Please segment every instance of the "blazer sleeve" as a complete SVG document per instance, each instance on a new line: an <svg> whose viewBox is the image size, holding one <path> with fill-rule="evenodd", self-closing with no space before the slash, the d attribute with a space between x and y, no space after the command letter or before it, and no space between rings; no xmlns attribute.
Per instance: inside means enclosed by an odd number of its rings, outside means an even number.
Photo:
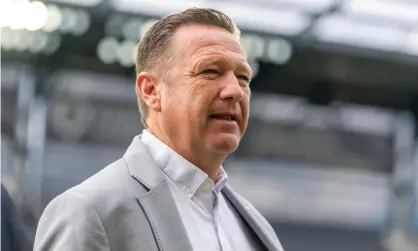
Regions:
<svg viewBox="0 0 418 251"><path fill-rule="evenodd" d="M82 195L68 191L53 200L45 209L39 221L35 239L34 251L110 251L110 249L104 227L97 211L94 207L92 203L87 200Z"/></svg>

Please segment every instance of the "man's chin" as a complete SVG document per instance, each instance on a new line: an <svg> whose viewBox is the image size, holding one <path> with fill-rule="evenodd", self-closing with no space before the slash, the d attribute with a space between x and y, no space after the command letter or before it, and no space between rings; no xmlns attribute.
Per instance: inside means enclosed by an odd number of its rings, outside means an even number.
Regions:
<svg viewBox="0 0 418 251"><path fill-rule="evenodd" d="M221 134L209 140L209 148L213 150L215 152L222 154L228 154L233 152L237 149L239 145L240 139L241 138L236 135L232 134Z"/></svg>

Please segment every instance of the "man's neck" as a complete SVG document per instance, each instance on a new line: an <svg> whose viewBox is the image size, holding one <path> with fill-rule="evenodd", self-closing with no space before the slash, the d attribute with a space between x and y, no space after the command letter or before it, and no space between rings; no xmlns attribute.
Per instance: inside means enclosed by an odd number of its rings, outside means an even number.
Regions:
<svg viewBox="0 0 418 251"><path fill-rule="evenodd" d="M207 174L211 180L215 183L218 181L220 174L221 170L221 166L224 158L220 156L203 156L202 154L198 155L184 156L183 154L179 153L182 156Z"/></svg>
<svg viewBox="0 0 418 251"><path fill-rule="evenodd" d="M210 179L216 183L219 178L222 163L226 156L221 156L220 154L210 153L204 149L190 149L187 144L177 143L173 142L169 137L157 130L154 130L150 128L147 128L148 132L152 134L162 142L169 147L174 151L194 165L206 173Z"/></svg>

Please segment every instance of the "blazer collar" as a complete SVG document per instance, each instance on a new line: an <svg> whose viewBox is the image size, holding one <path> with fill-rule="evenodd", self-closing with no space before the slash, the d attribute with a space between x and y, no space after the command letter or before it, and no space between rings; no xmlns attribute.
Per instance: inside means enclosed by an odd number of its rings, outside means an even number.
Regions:
<svg viewBox="0 0 418 251"><path fill-rule="evenodd" d="M267 250L272 251L283 251L281 244L278 240L274 233L273 229L268 230L269 223L265 219L254 207L241 197L228 185L223 189L223 193L237 211L248 225L254 232L258 238Z"/></svg>
<svg viewBox="0 0 418 251"><path fill-rule="evenodd" d="M147 146L143 143L141 139L141 135L137 135L133 140L123 157L128 166L131 176L141 183L150 190L165 180L164 176L161 170L149 152ZM146 166L143 164L146 163Z"/></svg>
<svg viewBox="0 0 418 251"><path fill-rule="evenodd" d="M128 166L131 176L146 187L149 191L141 194L136 197L138 202L149 222L157 244L159 251L192 251L192 247L185 228L179 214L177 208L164 177L163 173L149 152L145 144L141 140L141 135L135 137L123 157Z"/></svg>

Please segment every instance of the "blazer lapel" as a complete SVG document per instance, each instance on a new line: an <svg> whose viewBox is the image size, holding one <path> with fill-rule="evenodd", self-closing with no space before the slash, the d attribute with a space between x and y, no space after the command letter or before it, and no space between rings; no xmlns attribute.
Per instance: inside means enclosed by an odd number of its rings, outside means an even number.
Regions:
<svg viewBox="0 0 418 251"><path fill-rule="evenodd" d="M161 170L157 165L148 151L146 147L142 142L140 136L136 136L124 156L124 158L129 168L132 177L148 189L148 192L138 195L137 199L149 222L157 244L160 251L193 251L191 244L174 200Z"/></svg>
<svg viewBox="0 0 418 251"><path fill-rule="evenodd" d="M245 221L254 232L259 239L269 251L283 251L280 243L278 244L276 240L277 238L274 234L274 237L266 227L267 223L263 216L255 210L251 205L247 204L244 200L240 199L236 193L232 189L228 184L223 190L223 193L235 208ZM263 221L266 223L263 225Z"/></svg>
<svg viewBox="0 0 418 251"><path fill-rule="evenodd" d="M185 229L173 199L166 182L163 181L147 193L138 197L139 202L144 211L152 229L158 246L160 251L191 251L193 250Z"/></svg>

